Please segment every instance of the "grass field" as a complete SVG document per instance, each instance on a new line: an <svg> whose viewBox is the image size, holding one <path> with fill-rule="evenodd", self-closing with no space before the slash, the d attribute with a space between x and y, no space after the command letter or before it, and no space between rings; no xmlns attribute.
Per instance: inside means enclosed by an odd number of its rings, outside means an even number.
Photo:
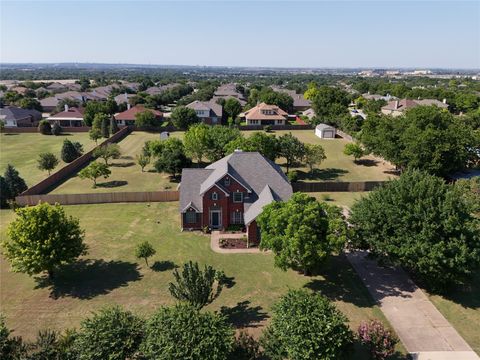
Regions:
<svg viewBox="0 0 480 360"><path fill-rule="evenodd" d="M325 192L312 192L307 194L316 198L317 200L322 201L342 207L345 206L351 208L355 202L367 194L366 192L329 192L331 193Z"/></svg>
<svg viewBox="0 0 480 360"><path fill-rule="evenodd" d="M332 300L347 315L354 330L360 321L371 318L385 319L354 271L343 256L333 257L319 272L319 276L307 277L292 271L284 272L274 267L272 254L216 254L210 250L209 237L196 233L179 231L178 202L169 203L82 205L65 207L69 214L79 217L81 225L85 230L89 253L77 264L67 267L62 275L58 275L53 283L33 279L26 275L10 272L8 262L2 260L0 264L0 301L9 326L15 329L15 334L32 338L39 330L47 327L60 329L77 326L85 316L107 304L118 304L144 315L151 313L155 308L163 304L172 304L173 300L168 291L168 284L172 279L172 269L191 259L223 270L231 280L231 287L224 289L220 297L209 306L209 310L219 310L222 306L226 307L231 321L238 327L248 327L251 332L258 335L262 325L267 321L272 304L290 288L308 288L320 292ZM147 268L143 261L136 260L133 253L134 246L144 240L150 241L158 252L150 261L154 269ZM1 210L0 235L5 238L6 225L15 217L10 210ZM355 359L367 358L365 353L355 353Z"/></svg>
<svg viewBox="0 0 480 360"><path fill-rule="evenodd" d="M48 136L35 133L22 133L20 134L0 134L0 170L3 175L7 164L12 164L19 171L20 176L24 178L28 186L31 186L47 177L48 173L37 168L37 162L38 154L45 152L53 152L61 162L54 171L59 169L66 164L61 160L60 155L61 149L64 139L81 142L86 152L95 146L95 142L89 139L88 133L80 133L64 134L60 136Z"/></svg>

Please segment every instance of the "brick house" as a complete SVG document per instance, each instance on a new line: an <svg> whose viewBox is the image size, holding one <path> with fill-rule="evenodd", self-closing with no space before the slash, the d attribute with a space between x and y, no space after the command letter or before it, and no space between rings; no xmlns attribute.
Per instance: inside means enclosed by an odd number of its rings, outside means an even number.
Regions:
<svg viewBox="0 0 480 360"><path fill-rule="evenodd" d="M186 107L194 110L198 118L204 123L210 125L216 125L222 123L223 110L222 106L213 101L200 101L196 100L186 105Z"/></svg>
<svg viewBox="0 0 480 360"><path fill-rule="evenodd" d="M288 118L288 113L283 110L276 105L272 105L261 103L256 106L244 112L244 115L247 125L285 125Z"/></svg>
<svg viewBox="0 0 480 360"><path fill-rule="evenodd" d="M145 111L148 111L154 114L155 117L159 124L163 119L163 113L157 110L153 109L146 108L142 105L136 105L120 113L115 114L114 117L118 125L121 126L135 125L136 115Z"/></svg>
<svg viewBox="0 0 480 360"><path fill-rule="evenodd" d="M245 152L237 150L233 153L208 166L204 169L194 168L183 169L180 187L180 209L182 230L197 230L206 227L213 229L223 230L228 229L230 225L244 225L250 242L258 243L260 234L255 220L262 211L263 207L273 201L286 201L292 196L292 188L286 176L278 165L267 159L257 152Z"/></svg>

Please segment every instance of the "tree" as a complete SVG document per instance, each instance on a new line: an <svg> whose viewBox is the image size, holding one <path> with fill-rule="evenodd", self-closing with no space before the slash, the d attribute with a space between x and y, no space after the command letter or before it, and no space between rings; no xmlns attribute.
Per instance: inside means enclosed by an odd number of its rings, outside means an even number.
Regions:
<svg viewBox="0 0 480 360"><path fill-rule="evenodd" d="M242 109L240 102L236 99L232 97L233 98L228 98L225 102L223 106L223 111L226 113L227 117L231 117L234 121L235 120L237 116L241 113Z"/></svg>
<svg viewBox="0 0 480 360"><path fill-rule="evenodd" d="M178 300L189 303L193 307L199 310L214 301L221 293L223 286L223 279L218 277L224 273L216 270L210 266L205 265L204 270L200 270L198 263L190 261L183 265L183 269L181 274L176 268L174 272L175 283L169 283L169 290L172 296Z"/></svg>
<svg viewBox="0 0 480 360"><path fill-rule="evenodd" d="M37 161L38 163L38 167L40 170L44 170L48 171L49 176L52 170L58 165L59 161L57 157L52 153L40 153Z"/></svg>
<svg viewBox="0 0 480 360"><path fill-rule="evenodd" d="M154 255L155 255L156 251L151 244L147 241L146 241L137 245L135 249L135 256L140 259L141 258L145 260L147 267L148 265L148 258Z"/></svg>
<svg viewBox="0 0 480 360"><path fill-rule="evenodd" d="M78 174L78 176L82 179L91 179L93 182L93 188L96 188L97 184L96 180L100 177L108 178L111 173L111 172L106 164L104 164L94 161L86 167L81 170Z"/></svg>
<svg viewBox="0 0 480 360"><path fill-rule="evenodd" d="M39 122L38 128L38 132L44 135L51 135L52 133L52 129L50 124L47 120L43 120Z"/></svg>
<svg viewBox="0 0 480 360"><path fill-rule="evenodd" d="M287 174L291 166L296 163L300 162L305 155L305 147L303 143L290 133L282 135L278 139L279 156L286 158L286 162Z"/></svg>
<svg viewBox="0 0 480 360"><path fill-rule="evenodd" d="M202 123L191 125L185 133L184 138L184 142L185 150L186 154L192 158L197 160L198 163L201 163L204 156L207 152L209 143L209 126Z"/></svg>
<svg viewBox="0 0 480 360"><path fill-rule="evenodd" d="M200 121L196 114L195 110L183 106L179 106L174 109L171 114L171 119L175 127L182 129L186 129L190 126Z"/></svg>
<svg viewBox="0 0 480 360"><path fill-rule="evenodd" d="M318 202L314 198L301 193L294 193L290 200L283 202L274 202L265 206L261 214L257 218L257 222L262 232L260 248L272 250L275 256L275 265L284 270L288 268L299 270L308 275L317 267L333 252L341 249L346 241L348 229L339 208Z"/></svg>
<svg viewBox="0 0 480 360"><path fill-rule="evenodd" d="M191 165L191 161L185 154L183 145L180 139L170 138L164 141L164 145L161 154L157 159L154 165L155 169L159 172L163 172L171 174L174 177L181 172L182 169Z"/></svg>
<svg viewBox="0 0 480 360"><path fill-rule="evenodd" d="M318 94L319 93L317 85L313 82L312 82L308 84L308 88L305 92L304 94L304 98L308 100L313 100Z"/></svg>
<svg viewBox="0 0 480 360"><path fill-rule="evenodd" d="M89 132L89 138L94 141L95 141L96 144L98 144L98 141L101 137L102 139L102 134L100 130L96 128L92 128Z"/></svg>
<svg viewBox="0 0 480 360"><path fill-rule="evenodd" d="M3 176L0 176L0 208L6 208L8 204L8 200L10 200L9 190L6 182Z"/></svg>
<svg viewBox="0 0 480 360"><path fill-rule="evenodd" d="M29 97L27 97L18 101L18 106L24 109L31 109L36 110L42 112L43 110L43 108L39 101L37 99Z"/></svg>
<svg viewBox="0 0 480 360"><path fill-rule="evenodd" d="M150 157L142 154L141 155L137 155L136 158L138 164L141 168L141 171L144 172L144 168L150 163Z"/></svg>
<svg viewBox="0 0 480 360"><path fill-rule="evenodd" d="M61 134L62 132L62 128L58 122L55 122L52 127L51 130L51 134L55 136L57 136Z"/></svg>
<svg viewBox="0 0 480 360"><path fill-rule="evenodd" d="M9 199L14 199L28 188L23 178L20 177L19 173L12 165L8 164L3 177L7 188L8 192Z"/></svg>
<svg viewBox="0 0 480 360"><path fill-rule="evenodd" d="M104 116L102 120L101 129L102 137L104 138L108 138L110 137L110 133L109 124L110 120L109 120L108 116Z"/></svg>
<svg viewBox="0 0 480 360"><path fill-rule="evenodd" d="M92 121L92 130L95 129L100 130L98 131L102 132L102 124L109 119L108 115L102 112L95 114Z"/></svg>
<svg viewBox="0 0 480 360"><path fill-rule="evenodd" d="M9 238L2 243L6 258L10 261L13 271L25 273L31 275L47 271L51 278L59 266L73 262L80 256L86 254L86 247L84 243L84 232L80 227L78 219L66 215L64 210L59 204L51 205L47 203L41 203L35 206L15 209L17 218L9 224L7 232Z"/></svg>
<svg viewBox="0 0 480 360"><path fill-rule="evenodd" d="M143 339L144 331L144 320L138 317L129 311L122 310L119 306L107 307L95 313L89 318L83 320L74 341L74 348L79 355L78 359L87 360L105 359L118 360L132 359L137 352Z"/></svg>
<svg viewBox="0 0 480 360"><path fill-rule="evenodd" d="M121 154L119 145L110 143L96 148L93 153L94 157L101 158L105 161L105 165L108 166L108 160L111 159L117 159L119 158Z"/></svg>
<svg viewBox="0 0 480 360"><path fill-rule="evenodd" d="M149 359L166 359L170 360L181 359L226 360L233 349L234 339L234 330L220 313L199 312L193 307L186 305L177 305L173 307L160 307L157 311L147 322L145 332L145 338L139 350Z"/></svg>
<svg viewBox="0 0 480 360"><path fill-rule="evenodd" d="M100 114L100 116L105 116L112 115L112 114L104 102L96 101L88 101L85 106L84 111L84 122L87 126L91 126L93 125L95 121L95 117ZM101 121L99 124L98 122L98 127L102 126L101 125Z"/></svg>
<svg viewBox="0 0 480 360"><path fill-rule="evenodd" d="M460 188L447 184L441 179L420 171L405 171L398 180L394 180L368 194L353 206L349 220L354 230L353 242L356 247L369 249L372 254L380 259L403 267L429 288L435 290L443 290L452 284L465 281L480 264L480 220L472 215L472 206Z"/></svg>
<svg viewBox="0 0 480 360"><path fill-rule="evenodd" d="M353 156L354 158L354 162L358 162L359 159L365 155L365 152L359 143L347 143L344 148L344 154L348 156Z"/></svg>
<svg viewBox="0 0 480 360"><path fill-rule="evenodd" d="M119 131L119 128L117 123L114 117L112 116L110 120L110 132L112 135Z"/></svg>
<svg viewBox="0 0 480 360"><path fill-rule="evenodd" d="M326 297L308 292L304 290L289 290L273 307L273 314L270 323L264 332L260 340L266 354L272 359L302 359L306 360L323 359L335 359L342 358L350 351L353 341L353 335L349 328L347 319Z"/></svg>
<svg viewBox="0 0 480 360"><path fill-rule="evenodd" d="M313 169L314 165L319 165L322 161L326 159L325 151L323 147L321 145L315 144L305 144L305 149L304 162L309 166L310 170L310 172L313 172Z"/></svg>
<svg viewBox="0 0 480 360"><path fill-rule="evenodd" d="M152 127L159 126L160 124L157 118L153 112L149 110L145 110L145 111L137 113L135 116L135 125L138 127Z"/></svg>
<svg viewBox="0 0 480 360"><path fill-rule="evenodd" d="M312 120L312 124L316 125L321 122L336 126L340 125L340 120L344 115L348 114L348 109L349 99L347 93L340 89L328 86L319 87L315 96L311 99L312 103L312 107L316 115Z"/></svg>
<svg viewBox="0 0 480 360"><path fill-rule="evenodd" d="M223 126L210 126L208 133L207 147L206 154L207 158L211 161L216 161L222 158L227 154L226 150L227 144L241 137L241 134L239 130L235 128L231 128Z"/></svg>
<svg viewBox="0 0 480 360"><path fill-rule="evenodd" d="M27 359L27 344L24 344L21 337L11 337L10 335L12 331L6 327L4 316L0 314L0 358L3 360L14 360Z"/></svg>
<svg viewBox="0 0 480 360"><path fill-rule="evenodd" d="M398 342L398 340L390 330L385 329L382 323L378 320L372 320L368 323L364 322L361 323L357 331L358 338L362 344L366 345L370 352L373 359L379 360L383 360L394 354L395 350L395 346Z"/></svg>
<svg viewBox="0 0 480 360"><path fill-rule="evenodd" d="M247 138L242 136L228 143L225 148L227 153L230 153L237 149L245 151L256 151L260 153L264 156L273 161L278 157L279 153L278 139L273 135L269 135L262 132L256 132Z"/></svg>
<svg viewBox="0 0 480 360"><path fill-rule="evenodd" d="M65 139L62 146L61 155L62 160L66 163L70 163L79 157L83 154L83 147L80 143L76 142L73 142L67 139Z"/></svg>

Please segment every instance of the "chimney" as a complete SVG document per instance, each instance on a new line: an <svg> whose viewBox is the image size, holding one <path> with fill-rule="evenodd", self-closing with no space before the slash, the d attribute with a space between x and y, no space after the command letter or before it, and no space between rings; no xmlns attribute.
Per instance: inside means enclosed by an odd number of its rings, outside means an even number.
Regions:
<svg viewBox="0 0 480 360"><path fill-rule="evenodd" d="M235 153L239 153L243 152L242 149L238 149L238 148L234 150Z"/></svg>
<svg viewBox="0 0 480 360"><path fill-rule="evenodd" d="M394 109L398 109L399 103L399 101L397 100L395 101L394 102Z"/></svg>
<svg viewBox="0 0 480 360"><path fill-rule="evenodd" d="M447 104L447 101L445 97L442 102L445 104Z"/></svg>
<svg viewBox="0 0 480 360"><path fill-rule="evenodd" d="M68 104L65 104L64 107L64 111L67 112L68 112L69 108Z"/></svg>
<svg viewBox="0 0 480 360"><path fill-rule="evenodd" d="M127 103L127 110L130 110L131 106L131 105L128 101Z"/></svg>

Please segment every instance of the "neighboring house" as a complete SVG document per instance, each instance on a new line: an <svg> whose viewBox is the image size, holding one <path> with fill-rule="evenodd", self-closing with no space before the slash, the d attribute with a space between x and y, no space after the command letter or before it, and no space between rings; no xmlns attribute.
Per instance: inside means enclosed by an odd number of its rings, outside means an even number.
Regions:
<svg viewBox="0 0 480 360"><path fill-rule="evenodd" d="M389 95L391 94L384 95L386 96L375 94L365 93L361 95L364 99L371 100L384 100L388 102L389 101L398 99L394 96Z"/></svg>
<svg viewBox="0 0 480 360"><path fill-rule="evenodd" d="M17 86L9 89L11 91L16 92L24 96L30 91L31 91L31 89L21 86Z"/></svg>
<svg viewBox="0 0 480 360"><path fill-rule="evenodd" d="M23 109L18 107L8 106L9 107L0 108L0 121L3 121L5 127L36 127L42 118L42 113L36 110L27 109Z"/></svg>
<svg viewBox="0 0 480 360"><path fill-rule="evenodd" d="M315 115L315 111L311 108L308 109L302 112L302 115L306 116L310 120L314 118L316 114Z"/></svg>
<svg viewBox="0 0 480 360"><path fill-rule="evenodd" d="M256 222L257 216L261 214L264 206L274 201L286 201L292 196L292 188L286 176L278 165L267 159L257 152L244 152L238 150L203 169L197 168L191 168L183 169L180 187L180 209L182 230L195 230L207 227L220 230L226 229L231 225L245 225L248 237L251 242L259 243L260 234Z"/></svg>
<svg viewBox="0 0 480 360"><path fill-rule="evenodd" d="M320 138L331 139L335 138L336 134L336 131L335 127L325 124L320 124L315 127L315 135Z"/></svg>
<svg viewBox="0 0 480 360"><path fill-rule="evenodd" d="M291 90L274 86L271 87L274 91L278 92L282 92L288 94L293 100L293 105L294 111L304 111L310 108L311 106L311 101L306 99L305 99L303 94L298 94L293 90Z"/></svg>
<svg viewBox="0 0 480 360"><path fill-rule="evenodd" d="M221 124L223 114L223 110L222 106L213 101L204 102L196 100L185 106L188 108L192 109L196 112L197 116L202 122L206 124L211 125Z"/></svg>
<svg viewBox="0 0 480 360"><path fill-rule="evenodd" d="M54 82L46 87L47 91L55 93L59 93L64 92L68 90L67 86L57 82Z"/></svg>
<svg viewBox="0 0 480 360"><path fill-rule="evenodd" d="M123 93L125 94L120 94L114 97L114 99L118 106L119 105L125 103L127 104L127 106L130 106L130 99L136 96L135 94L131 94ZM129 110L130 107L128 107Z"/></svg>
<svg viewBox="0 0 480 360"><path fill-rule="evenodd" d="M243 108L247 103L247 101L242 98L240 98L233 96L229 95L225 96L218 96L214 95L210 101L217 103L219 99L224 99L225 101L231 98L232 98L238 101Z"/></svg>
<svg viewBox="0 0 480 360"><path fill-rule="evenodd" d="M403 99L399 100L390 101L388 104L381 108L381 112L386 115L390 115L395 117L398 116L403 115L406 110L413 108L417 106L431 106L433 105L443 109L448 109L448 105L445 100L442 102L435 99L413 100L407 99Z"/></svg>
<svg viewBox="0 0 480 360"><path fill-rule="evenodd" d="M256 106L243 113L246 120L247 125L285 125L288 118L288 113L283 110L275 105L270 105L263 103L261 103Z"/></svg>
<svg viewBox="0 0 480 360"><path fill-rule="evenodd" d="M219 98L224 98L225 100L229 98L229 97L233 97L237 99L241 104L243 107L247 102L243 94L236 89L236 84L232 83L227 83L229 84L224 84L220 85L214 93L214 97L215 101Z"/></svg>
<svg viewBox="0 0 480 360"><path fill-rule="evenodd" d="M79 127L84 126L83 117L84 112L82 108L72 107L69 108L68 105L65 105L65 110L49 117L46 119L52 124L57 123L63 127Z"/></svg>
<svg viewBox="0 0 480 360"><path fill-rule="evenodd" d="M75 100L81 105L88 101L98 101L105 100L100 97L92 94L92 93L73 91L68 91L62 93L56 94L53 96L49 97L39 100L39 101L42 106L44 112L52 112L57 107L61 100L66 99Z"/></svg>
<svg viewBox="0 0 480 360"><path fill-rule="evenodd" d="M119 126L135 125L136 115L145 111L149 111L153 113L158 121L162 121L163 117L163 113L157 110L146 108L142 105L136 105L125 111L114 115L116 121Z"/></svg>

